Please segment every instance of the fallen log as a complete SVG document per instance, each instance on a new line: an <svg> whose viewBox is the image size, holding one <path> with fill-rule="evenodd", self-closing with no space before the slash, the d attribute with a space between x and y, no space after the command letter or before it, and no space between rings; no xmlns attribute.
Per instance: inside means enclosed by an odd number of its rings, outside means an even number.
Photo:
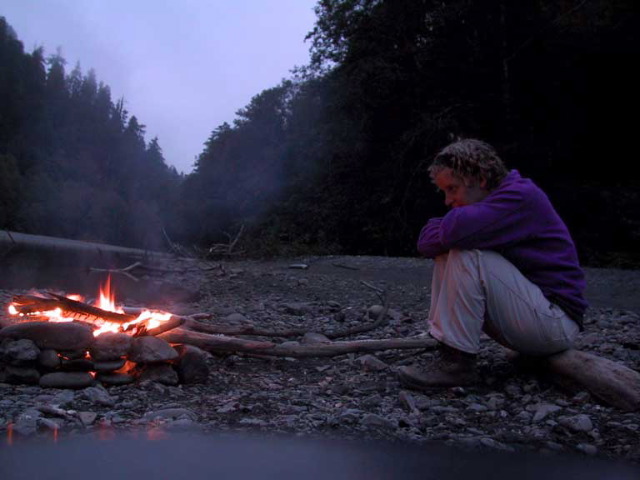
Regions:
<svg viewBox="0 0 640 480"><path fill-rule="evenodd" d="M640 373L621 364L593 354L576 350L568 350L548 357L545 361L545 365L552 375L552 379L561 385L572 386L576 384L586 389L603 402L626 411L640 411Z"/></svg>
<svg viewBox="0 0 640 480"><path fill-rule="evenodd" d="M329 357L352 353L370 352L394 349L436 349L437 341L426 337L402 338L374 340L345 341L311 345L286 344L276 344L269 342L247 340L219 335L212 335L191 331L180 327L169 332L160 335L160 337L171 343L179 343L190 344L211 352L239 352L258 353L262 355L301 358L306 357Z"/></svg>

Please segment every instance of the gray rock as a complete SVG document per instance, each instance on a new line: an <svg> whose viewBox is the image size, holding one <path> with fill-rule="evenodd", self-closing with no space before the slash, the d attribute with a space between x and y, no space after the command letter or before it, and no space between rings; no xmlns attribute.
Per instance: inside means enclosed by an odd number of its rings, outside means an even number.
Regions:
<svg viewBox="0 0 640 480"><path fill-rule="evenodd" d="M404 390L400 392L399 397L400 402L409 412L414 413L419 413L415 399L412 394Z"/></svg>
<svg viewBox="0 0 640 480"><path fill-rule="evenodd" d="M529 414L531 413L524 411L519 412L514 418L516 420L523 423L528 424L531 422L532 418L532 414Z"/></svg>
<svg viewBox="0 0 640 480"><path fill-rule="evenodd" d="M157 419L174 421L185 418L193 421L197 421L198 419L197 415L192 411L188 409L182 408L165 408L167 409L162 409L148 412L143 415L142 419L148 421L158 420Z"/></svg>
<svg viewBox="0 0 640 480"><path fill-rule="evenodd" d="M281 306L285 312L293 315L302 316L306 314L311 313L313 309L311 305L307 303L296 302L292 303L285 303L281 305Z"/></svg>
<svg viewBox="0 0 640 480"><path fill-rule="evenodd" d="M60 363L60 358L55 350L51 349L47 349L41 351L38 357L38 365L45 369L53 370L59 367Z"/></svg>
<svg viewBox="0 0 640 480"><path fill-rule="evenodd" d="M11 384L38 384L40 379L40 373L34 368L27 367L7 366L4 372L4 382Z"/></svg>
<svg viewBox="0 0 640 480"><path fill-rule="evenodd" d="M61 407L67 406L72 403L75 399L76 393L70 390L66 390L59 392L55 395L51 401L51 404L57 405Z"/></svg>
<svg viewBox="0 0 640 480"><path fill-rule="evenodd" d="M558 422L562 425L575 432L587 432L592 431L594 427L590 417L585 414L579 414L574 416L566 416L558 418Z"/></svg>
<svg viewBox="0 0 640 480"><path fill-rule="evenodd" d="M38 419L42 417L42 413L34 409L28 409L18 415L13 424L13 432L18 435L26 437L35 434L37 431L37 425Z"/></svg>
<svg viewBox="0 0 640 480"><path fill-rule="evenodd" d="M80 398L84 398L96 404L106 406L114 406L116 403L116 398L112 397L103 387L88 387L81 391L78 395Z"/></svg>
<svg viewBox="0 0 640 480"><path fill-rule="evenodd" d="M598 450L597 447L591 444L581 443L576 446L576 449L588 455L593 455L597 454Z"/></svg>
<svg viewBox="0 0 640 480"><path fill-rule="evenodd" d="M49 373L42 376L39 383L41 387L48 388L64 388L79 389L88 387L92 385L94 381L93 377L87 372L52 372L54 373Z"/></svg>
<svg viewBox="0 0 640 480"><path fill-rule="evenodd" d="M84 358L69 360L63 358L61 360L60 369L64 371L71 371L88 372L94 370L94 364L90 359Z"/></svg>
<svg viewBox="0 0 640 480"><path fill-rule="evenodd" d="M37 421L37 425L40 429L44 429L52 431L58 431L64 425L64 421L60 419L38 418Z"/></svg>
<svg viewBox="0 0 640 480"><path fill-rule="evenodd" d="M365 370L370 371L380 371L387 370L390 366L384 362L373 355L368 354L360 357L356 360L362 365Z"/></svg>
<svg viewBox="0 0 640 480"><path fill-rule="evenodd" d="M145 336L133 339L129 356L129 360L139 363L154 363L170 361L178 358L178 352L166 341L160 338L152 336Z"/></svg>
<svg viewBox="0 0 640 480"><path fill-rule="evenodd" d="M480 444L487 447L498 450L513 452L514 448L488 437L480 438Z"/></svg>
<svg viewBox="0 0 640 480"><path fill-rule="evenodd" d="M8 344L3 345L3 349L5 361L11 365L18 366L26 366L35 363L40 353L40 350L32 340L26 339L19 339L6 343Z"/></svg>
<svg viewBox="0 0 640 480"><path fill-rule="evenodd" d="M329 338L322 334L314 332L308 332L304 334L304 335L300 343L306 345L327 344L332 342Z"/></svg>
<svg viewBox="0 0 640 480"><path fill-rule="evenodd" d="M132 337L124 333L105 333L98 336L90 349L91 357L96 361L103 361L116 360L128 354L132 345Z"/></svg>
<svg viewBox="0 0 640 480"><path fill-rule="evenodd" d="M138 380L141 382L156 382L165 385L173 386L174 385L178 385L179 379L177 372L173 369L171 365L165 364L149 364L139 368L137 371L139 371Z"/></svg>
<svg viewBox="0 0 640 480"><path fill-rule="evenodd" d="M386 429L395 429L397 426L397 424L390 420L375 414L367 414L362 418L361 423L362 425L378 427Z"/></svg>
<svg viewBox="0 0 640 480"><path fill-rule="evenodd" d="M89 327L75 323L33 322L25 322L23 323L11 325L0 330L0 338L28 339L33 341L39 349L72 350L85 350L91 346L94 340L92 329Z"/></svg>
<svg viewBox="0 0 640 480"><path fill-rule="evenodd" d="M247 324L251 323L247 317L239 313L235 312L225 316L220 320L223 322L229 324L234 324L238 325Z"/></svg>
<svg viewBox="0 0 640 480"><path fill-rule="evenodd" d="M92 425L95 421L97 417L97 414L93 412L84 411L82 412L78 412L78 417L83 425L86 427Z"/></svg>
<svg viewBox="0 0 640 480"><path fill-rule="evenodd" d="M119 358L121 359L105 361L100 361L94 362L94 367L93 369L97 372L112 372L121 368L125 365L126 361L124 358Z"/></svg>
<svg viewBox="0 0 640 480"><path fill-rule="evenodd" d="M176 362L175 366L180 382L186 384L201 384L206 383L209 377L210 370L207 361L208 354L202 350L194 346L188 345L180 345L176 347L179 357Z"/></svg>
<svg viewBox="0 0 640 480"><path fill-rule="evenodd" d="M488 409L489 408L484 405L477 403L471 403L471 404L467 406L466 410L470 411L479 412L484 412L488 410Z"/></svg>
<svg viewBox="0 0 640 480"><path fill-rule="evenodd" d="M534 412L535 412L532 419L532 423L537 423L541 421L545 418L551 413L557 412L557 411L561 410L561 406L550 404L539 404L535 406Z"/></svg>
<svg viewBox="0 0 640 480"><path fill-rule="evenodd" d="M105 385L116 386L120 385L124 385L132 383L136 378L132 375L125 374L119 373L106 373L100 372L96 374L96 379Z"/></svg>

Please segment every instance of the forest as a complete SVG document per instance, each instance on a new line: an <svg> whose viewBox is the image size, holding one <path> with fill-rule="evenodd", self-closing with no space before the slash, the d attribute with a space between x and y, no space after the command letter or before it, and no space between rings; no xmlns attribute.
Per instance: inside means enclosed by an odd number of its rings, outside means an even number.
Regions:
<svg viewBox="0 0 640 480"><path fill-rule="evenodd" d="M316 24L307 37L311 55L310 64L295 68L281 83L256 94L229 122L213 127L191 173L182 176L166 164L158 138L146 141L143 121L125 109L123 99L113 101L109 87L77 66L69 71L63 57L38 49L27 53L6 19L0 18L0 228L153 249L167 248L166 237L183 246L205 249L243 231L239 249L249 256L331 254L414 256L417 234L428 218L445 213L444 202L431 183L426 169L438 150L456 138L480 138L494 145L509 168L516 168L543 188L567 223L586 266L640 267L640 178L633 167L638 101L638 7L630 0L537 1L319 0L315 6Z"/></svg>

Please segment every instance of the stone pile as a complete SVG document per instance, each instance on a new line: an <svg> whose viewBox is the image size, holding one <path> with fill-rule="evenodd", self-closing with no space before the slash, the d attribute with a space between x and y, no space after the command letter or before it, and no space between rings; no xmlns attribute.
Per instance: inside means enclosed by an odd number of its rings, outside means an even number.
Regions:
<svg viewBox="0 0 640 480"><path fill-rule="evenodd" d="M209 369L206 360L206 353L190 345L178 345L173 347L163 339L152 336L132 337L123 333L106 333L94 338L92 329L81 323L26 322L8 326L0 330L0 383L36 385L48 388L67 388L78 389L100 384L107 386L149 381L170 385L181 383L205 383L209 375Z"/></svg>

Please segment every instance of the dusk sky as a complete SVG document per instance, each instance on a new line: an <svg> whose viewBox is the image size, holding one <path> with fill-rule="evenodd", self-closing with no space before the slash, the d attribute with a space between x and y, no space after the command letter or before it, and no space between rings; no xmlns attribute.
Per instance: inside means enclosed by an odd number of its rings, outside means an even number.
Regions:
<svg viewBox="0 0 640 480"><path fill-rule="evenodd" d="M315 0L1 0L0 13L14 29L28 53L38 46L44 46L46 57L59 49L67 62L67 74L79 62L84 75L93 67L99 80L110 86L113 102L124 96L126 109L146 126L146 141L158 136L167 163L186 173L191 171L195 160L212 130L224 122L233 122L236 111L246 106L253 96L291 76L291 68L308 64L310 44L303 40L315 23L314 7Z"/></svg>

